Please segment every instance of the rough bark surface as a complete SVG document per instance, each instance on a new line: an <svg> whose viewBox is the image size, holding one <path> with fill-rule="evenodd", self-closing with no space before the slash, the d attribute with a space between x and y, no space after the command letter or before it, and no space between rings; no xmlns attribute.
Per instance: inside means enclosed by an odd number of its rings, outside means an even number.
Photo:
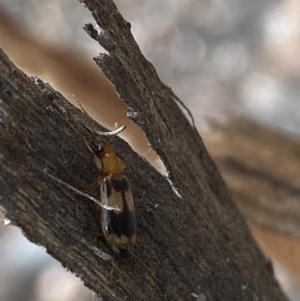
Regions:
<svg viewBox="0 0 300 301"><path fill-rule="evenodd" d="M99 37L88 25L89 30L101 43L111 55L101 55L96 61L114 84L120 95L138 115L137 123L142 127L154 149L158 152L166 166L173 184L183 197L177 197L166 179L132 151L128 145L116 137L110 141L128 165L127 175L132 183L136 206L138 229L138 242L135 252L136 258L134 262L122 262L115 260L103 241L94 241L97 231L95 205L55 182L40 170L46 168L52 174L81 190L88 186L98 175L90 154L78 137L74 129L89 138L90 134L83 125L92 123L60 95L42 82L29 78L16 68L1 51L0 56L0 150L1 170L0 174L1 188L0 201L12 222L22 228L26 236L35 243L45 246L49 253L81 278L86 285L98 293L105 300L224 300L285 300L265 260L252 239L244 221L230 197L227 189L205 148L197 132L191 126L175 102L173 93L160 82L154 69L143 57L131 35L129 25L118 12L111 1L85 1L103 31Z"/></svg>

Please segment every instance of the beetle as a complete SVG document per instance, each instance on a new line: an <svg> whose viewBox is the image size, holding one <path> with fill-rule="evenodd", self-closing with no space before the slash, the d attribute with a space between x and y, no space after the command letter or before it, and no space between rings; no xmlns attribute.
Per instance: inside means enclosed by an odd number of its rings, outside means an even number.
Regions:
<svg viewBox="0 0 300 301"><path fill-rule="evenodd" d="M112 250L117 253L123 258L131 258L133 255L133 248L136 242L136 223L134 203L130 182L123 172L126 167L125 163L117 156L113 147L99 136L95 136L90 143L85 138L84 142L88 149L93 153L96 166L99 170L100 174L96 182L100 188L100 198L104 206L98 206L100 213L100 222L103 235L107 243Z"/></svg>
<svg viewBox="0 0 300 301"><path fill-rule="evenodd" d="M123 258L132 258L133 254L133 248L136 242L136 221L134 203L130 182L123 172L127 165L117 156L113 147L105 140L101 137L117 135L125 129L125 125L108 132L95 131L86 126L85 127L93 134L93 138L90 142L84 137L69 122L69 126L73 128L79 138L94 155L94 161L99 171L99 175L97 179L88 190L90 190L97 184L100 189L100 201L88 194L81 191L44 171L42 171L53 179L79 194L98 204L96 209L100 210L100 223L103 236L108 245L114 252L119 254ZM75 95L74 97L87 118L91 118L87 113ZM67 114L63 108L56 102L54 104L57 109L65 115ZM67 121L72 118L67 115Z"/></svg>

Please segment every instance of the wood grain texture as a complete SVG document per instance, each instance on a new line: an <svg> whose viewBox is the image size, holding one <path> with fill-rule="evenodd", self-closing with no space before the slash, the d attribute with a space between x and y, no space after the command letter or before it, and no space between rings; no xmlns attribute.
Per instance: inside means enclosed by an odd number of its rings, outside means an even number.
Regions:
<svg viewBox="0 0 300 301"><path fill-rule="evenodd" d="M120 125L125 124L127 129L119 135L130 143L137 152L144 154L146 159L152 159L152 164L157 156L154 151L150 148L144 133L141 129L124 114L127 108L126 104L120 100L113 87L90 57L85 53L71 47L60 47L37 37L27 30L26 26L20 26L17 21L0 9L0 46L15 64L28 74L37 76L46 82L50 82L53 87L58 90L72 103L78 107L74 95L80 100L87 112L103 125L108 128L112 129L117 121ZM163 170L162 164L156 163L158 169Z"/></svg>
<svg viewBox="0 0 300 301"><path fill-rule="evenodd" d="M1 189L0 201L12 222L21 227L29 239L45 247L49 253L81 278L86 285L101 295L104 300L194 300L196 296L210 300L285 300L273 278L266 262L251 237L244 221L231 199L223 181L208 154L197 132L190 125L174 101L172 92L160 82L153 67L143 58L130 33L128 25L119 14L111 1L85 2L96 13L95 17L105 33L109 32L111 36L104 37L111 56L103 56L98 61L115 85L122 98L139 114L138 123L146 133L151 144L160 155L170 174L170 179L183 197L177 197L166 179L133 152L126 143L117 138L110 139L119 156L128 163L127 175L132 183L136 204L138 231L138 242L135 253L136 261L132 263L123 263L112 259L106 246L100 241L93 241L97 231L94 205L54 182L40 171L46 167L50 172L66 182L80 189L87 187L98 175L90 154L78 138L74 129L90 137L83 124L91 123L55 91L41 82L30 79L15 67L1 51L0 60L0 81L1 171L0 175ZM68 122L64 110L68 113Z"/></svg>

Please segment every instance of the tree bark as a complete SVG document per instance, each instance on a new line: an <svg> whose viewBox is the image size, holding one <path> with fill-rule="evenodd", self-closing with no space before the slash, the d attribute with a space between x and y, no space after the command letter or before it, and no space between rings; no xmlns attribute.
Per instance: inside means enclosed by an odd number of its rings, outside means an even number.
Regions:
<svg viewBox="0 0 300 301"><path fill-rule="evenodd" d="M51 174L82 191L97 178L97 171L91 155L79 138L76 131L89 139L91 135L84 124L103 130L71 105L57 92L39 80L29 78L12 64L2 51L0 55L0 120L1 132L0 158L2 167L0 173L1 189L0 202L6 210L7 217L16 225L20 226L30 240L45 247L50 254L82 279L86 285L107 300L285 300L265 260L252 239L244 221L230 197L225 185L207 152L198 133L190 124L174 101L175 96L172 91L161 83L152 65L146 61L130 33L130 24L123 19L112 2L104 1L85 1L103 32L98 36L91 26L85 27L105 48L110 54L98 57L96 61L115 86L122 99L139 115L136 121L145 132L152 146L161 157L168 171L169 180L160 174L141 158L123 141L116 137L110 139L118 154L129 165L126 174L132 183L136 206L138 237L134 262L121 262L116 260L103 242L95 239L98 229L95 205L49 178L42 170L47 169Z"/></svg>

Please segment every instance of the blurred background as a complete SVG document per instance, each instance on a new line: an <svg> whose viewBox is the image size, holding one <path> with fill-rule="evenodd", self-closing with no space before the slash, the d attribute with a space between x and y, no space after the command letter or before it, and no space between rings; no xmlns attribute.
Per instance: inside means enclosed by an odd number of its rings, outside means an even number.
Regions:
<svg viewBox="0 0 300 301"><path fill-rule="evenodd" d="M252 1L240 0L209 1L205 0L128 1L115 0L119 10L132 25L132 32L146 58L153 63L162 81L173 89L191 111L200 134L246 219L254 237L268 259L272 261L276 277L290 300L300 300L300 143L300 82L300 0L256 0ZM75 94L90 114L104 125L113 128L115 122L128 124L124 136L140 154L147 158L158 170L163 170L159 159L148 146L145 136L125 115L126 106L119 100L112 87L106 80L92 60L102 49L96 42L89 38L82 28L85 23L94 23L89 11L75 0L9 0L0 0L0 46L17 66L30 75L35 75L48 82L73 102ZM49 301L92 300L92 294L75 276L65 270L40 247L30 243L16 227L11 226L2 213L0 228L0 301L39 300Z"/></svg>

